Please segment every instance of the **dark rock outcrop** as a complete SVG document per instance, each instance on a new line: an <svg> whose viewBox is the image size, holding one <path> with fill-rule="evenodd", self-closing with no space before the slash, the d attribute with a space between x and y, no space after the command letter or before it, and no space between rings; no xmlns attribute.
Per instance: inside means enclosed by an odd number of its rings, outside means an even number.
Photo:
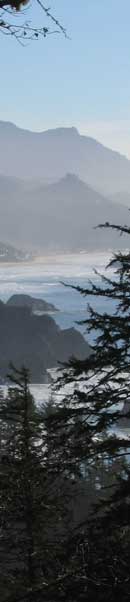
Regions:
<svg viewBox="0 0 130 602"><path fill-rule="evenodd" d="M49 303L48 303L44 300L35 298L25 294L15 294L11 296L7 302L8 307L9 306L20 307L28 307L33 313L38 312L53 312L58 311L56 307L53 304Z"/></svg>
<svg viewBox="0 0 130 602"><path fill-rule="evenodd" d="M32 313L29 307L15 307L11 305L4 304L0 304L0 378L6 378L9 368L10 360L18 369L24 364L30 371L31 381L37 383L45 382L47 369L56 367L59 361L64 362L68 360L72 355L80 359L85 359L90 353L90 347L80 333L74 329L62 330L58 327L53 319L48 315L37 315Z"/></svg>

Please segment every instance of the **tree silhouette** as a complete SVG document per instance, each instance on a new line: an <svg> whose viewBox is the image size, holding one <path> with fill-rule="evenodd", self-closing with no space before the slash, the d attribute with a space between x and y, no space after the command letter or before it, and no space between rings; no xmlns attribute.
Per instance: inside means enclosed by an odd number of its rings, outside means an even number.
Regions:
<svg viewBox="0 0 130 602"><path fill-rule="evenodd" d="M29 375L26 369L17 370L12 366L9 377L11 384L6 397L1 395L0 404L0 560L1 590L1 602L10 602L31 601L40 602L44 599L56 601L64 587L65 560L68 537L69 517L72 509L69 507L70 489L67 484L64 472L60 466L60 453L58 458L59 441L56 437L54 430L50 425L49 417L52 410L50 406L43 408L37 408L35 404L29 389ZM53 414L56 410L54 407Z"/></svg>
<svg viewBox="0 0 130 602"><path fill-rule="evenodd" d="M66 30L57 18L45 4L42 0L33 0L32 5L30 0L0 0L0 31L5 35L10 35L14 37L23 45L25 45L27 40L36 40L39 38L46 38L46 36L56 33L57 34L62 33L66 38L67 36ZM33 5L38 5L39 11L39 26L34 23L32 12ZM44 16L44 23L43 20L43 14Z"/></svg>
<svg viewBox="0 0 130 602"><path fill-rule="evenodd" d="M84 361L79 361L75 358L71 358L70 362L65 366L63 374L59 377L57 387L64 390L64 385L69 385L69 391L61 404L60 412L66 410L66 445L68 449L69 466L81 466L81 479L83 469L93 476L94 466L97 473L98 501L95 495L95 505L91 507L91 511L86 519L77 526L77 539L82 547L84 562L77 556L77 579L80 591L84 600L87 592L87 600L93 600L96 594L97 600L115 600L116 595L121 595L120 599L128 600L130 593L129 560L130 542L130 437L122 426L125 417L125 426L130 417L130 251L116 252L106 268L104 276L95 271L95 278L85 288L79 287L72 287L86 297L97 298L105 301L103 310L94 309L92 305L88 304L88 317L83 323L87 330L88 334L93 334L93 343L91 343L91 356ZM130 227L107 223L101 227L116 229L121 234L130 234ZM76 538L72 539L75 547ZM71 437L67 436L71 431ZM99 465L103 470L99 471Z"/></svg>

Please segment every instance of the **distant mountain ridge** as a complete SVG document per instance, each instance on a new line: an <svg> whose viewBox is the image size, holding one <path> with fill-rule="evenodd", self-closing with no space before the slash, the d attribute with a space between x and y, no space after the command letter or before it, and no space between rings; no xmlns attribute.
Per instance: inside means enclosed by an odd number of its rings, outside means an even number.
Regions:
<svg viewBox="0 0 130 602"><path fill-rule="evenodd" d="M34 184L12 178L0 177L0 209L1 213L0 226L0 238L3 237L10 242L23 248L31 248L34 252L73 252L83 250L89 251L94 250L105 250L129 245L129 241L128 237L120 239L118 235L110 231L94 229L98 224L107 221L124 224L128 222L129 218L129 213L127 208L108 199L84 183L76 175L68 174L60 180L52 184Z"/></svg>
<svg viewBox="0 0 130 602"><path fill-rule="evenodd" d="M130 193L130 161L125 157L105 147L94 139L86 136L80 135L76 128L59 128L42 132L33 132L19 128L13 124L6 122L0 122L0 173L6 176L13 176L21 179L47 181L57 180L65 176L67 172L71 172L87 183L91 187L107 195L114 194L125 191Z"/></svg>
<svg viewBox="0 0 130 602"><path fill-rule="evenodd" d="M31 255L19 249L17 249L11 245L7 244L9 243L4 243L0 241L0 263L9 262L19 262L26 261L30 259L31 259Z"/></svg>
<svg viewBox="0 0 130 602"><path fill-rule="evenodd" d="M130 195L130 161L116 152L111 151L96 141L86 136L81 136L75 128L60 128L39 133L23 130L12 124L4 122L0 122L0 187L0 239L12 245L38 252L73 252L83 250L105 250L129 245L129 240L123 237L123 241L114 233L105 231L93 230L100 222L110 221L116 223L127 223L129 218L128 210Z"/></svg>

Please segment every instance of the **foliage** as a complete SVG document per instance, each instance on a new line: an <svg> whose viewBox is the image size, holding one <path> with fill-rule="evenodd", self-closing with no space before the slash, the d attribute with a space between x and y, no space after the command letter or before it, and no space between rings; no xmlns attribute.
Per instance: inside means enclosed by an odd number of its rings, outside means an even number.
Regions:
<svg viewBox="0 0 130 602"><path fill-rule="evenodd" d="M68 535L67 531L71 517L71 509L70 500L72 493L63 471L59 470L58 449L59 442L56 443L53 428L49 433L49 418L52 411L51 407L43 408L37 408L30 393L28 371L24 368L17 370L12 367L10 375L11 385L5 399L1 394L0 413L0 432L1 436L0 457L0 563L1 585L1 601L18 602L22 600L35 600L35 602L42 600L43 595L49 600L55 600L62 589L62 576L64 572L64 568Z"/></svg>
<svg viewBox="0 0 130 602"><path fill-rule="evenodd" d="M78 361L73 357L66 366L62 375L58 380L58 389L68 384L70 392L65 395L60 412L66 411L66 444L69 448L68 453L69 463L73 461L75 468L80 467L81 472L93 476L97 469L97 479L98 499L92 507L88 517L79 526L77 533L84 551L84 586L87 590L87 599L91 600L96 595L98 600L113 600L121 592L121 600L124 591L123 601L129 599L130 589L129 566L128 562L130 546L130 530L129 526L130 512L130 470L129 466L130 444L130 438L124 428L124 416L129 425L130 411L129 403L130 397L130 251L119 252L112 257L107 268L110 274L101 275L96 271L94 282L89 282L87 288L75 287L83 296L105 300L105 311L98 311L88 304L88 316L84 323L87 329L88 335L93 333L93 342L91 346L91 356L84 361ZM130 228L106 223L105 228L113 227L121 233L130 233ZM103 479L98 469L99 465L103 467ZM82 599L86 596L86 589L83 588ZM79 569L79 583L80 581L81 563ZM72 394L72 382L75 387Z"/></svg>
<svg viewBox="0 0 130 602"><path fill-rule="evenodd" d="M90 356L84 362L71 358L59 377L57 387L63 395L58 396L58 404L52 401L46 407L36 408L29 390L28 373L24 368L20 371L13 371L12 381L13 387L9 389L6 400L1 395L0 416L0 427L1 435L0 458L1 487L0 494L1 524L0 550L2 602L42 601L91 602L96 596L97 602L113 602L118 595L120 600L128 601L130 593L129 560L130 544L130 469L129 465L130 439L125 430L123 421L130 418L129 402L130 392L130 251L116 252L109 264L109 272L101 276L96 271L94 282L89 283L85 290L80 288L80 293L88 297L105 299L105 311L97 311L88 305L88 317L85 321L88 332L95 333ZM122 233L124 229L114 225Z"/></svg>

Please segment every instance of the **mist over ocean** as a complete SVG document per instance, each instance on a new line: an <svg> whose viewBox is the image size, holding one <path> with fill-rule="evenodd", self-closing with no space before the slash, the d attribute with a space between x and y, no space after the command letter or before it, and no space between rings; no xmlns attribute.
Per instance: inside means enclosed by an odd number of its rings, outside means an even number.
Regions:
<svg viewBox="0 0 130 602"><path fill-rule="evenodd" d="M86 318L87 314L87 300L76 291L61 284L66 283L70 285L78 285L82 287L88 286L90 279L94 280L98 278L94 273L94 269L98 270L102 275L109 260L110 254L99 253L99 254L92 253L92 254L81 253L72 255L71 254L50 256L37 260L37 262L6 265L0 265L0 300L7 301L12 294L28 294L54 304L59 311L52 315L61 328L68 328L74 326L80 329L86 337L85 326L75 324L75 322ZM96 309L100 305L101 310L101 300L96 301ZM107 276L112 272L111 270L107 270ZM102 299L102 309L104 302ZM105 301L105 311L106 309L106 299ZM88 299L89 303L92 300ZM94 299L92 301L94 306Z"/></svg>
<svg viewBox="0 0 130 602"><path fill-rule="evenodd" d="M79 329L91 344L93 336L87 333L85 325L80 325L75 322L85 320L87 316L87 299L82 296L76 291L63 285L62 282L69 284L79 285L82 287L88 286L91 279L94 280L98 278L94 273L95 269L104 275L105 267L109 261L111 254L97 253L86 254L85 252L79 254L55 255L42 258L31 263L5 264L0 264L0 300L7 301L12 294L28 294L54 304L59 311L51 314L54 319L60 327L65 329L72 327ZM50 394L50 387L46 384L41 385L32 385L31 388L34 396L38 403L47 399ZM90 297L88 301L93 303L94 308L107 311L108 303L110 311L110 301L106 299L95 300ZM108 269L106 274L112 277L112 270Z"/></svg>

